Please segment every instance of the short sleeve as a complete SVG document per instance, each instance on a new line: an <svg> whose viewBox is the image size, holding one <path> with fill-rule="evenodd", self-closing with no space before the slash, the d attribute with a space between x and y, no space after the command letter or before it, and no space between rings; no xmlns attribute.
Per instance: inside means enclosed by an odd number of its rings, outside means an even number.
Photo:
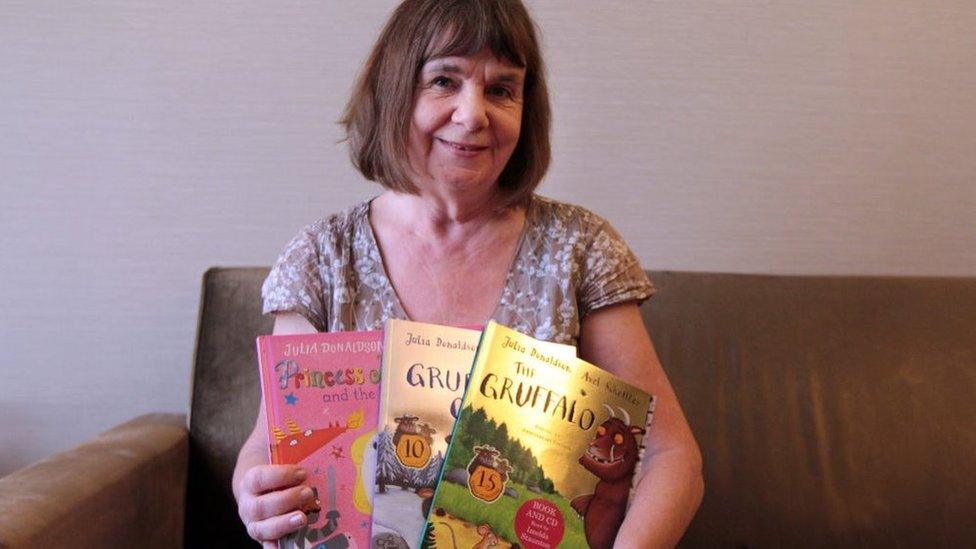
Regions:
<svg viewBox="0 0 976 549"><path fill-rule="evenodd" d="M321 255L318 240L312 231L305 229L289 243L276 262L262 285L263 313L294 312L302 315L319 331L326 330L324 300L325 290L321 273Z"/></svg>
<svg viewBox="0 0 976 549"><path fill-rule="evenodd" d="M655 289L633 252L614 228L606 221L597 217L597 222L592 226L588 245L585 252L584 269L578 298L581 318L598 309L614 304L630 301L635 301L639 304L651 296Z"/></svg>

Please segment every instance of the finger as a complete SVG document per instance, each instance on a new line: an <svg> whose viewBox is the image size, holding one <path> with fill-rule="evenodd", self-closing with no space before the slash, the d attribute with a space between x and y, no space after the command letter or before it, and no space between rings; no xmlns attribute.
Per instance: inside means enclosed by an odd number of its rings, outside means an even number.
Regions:
<svg viewBox="0 0 976 549"><path fill-rule="evenodd" d="M259 521L255 521L247 523L247 534L254 539L263 542L274 541L299 529L307 523L307 518L304 513L297 511L296 512L278 516Z"/></svg>
<svg viewBox="0 0 976 549"><path fill-rule="evenodd" d="M242 518L245 522L259 521L288 513L292 511L301 510L315 499L313 491L309 486L299 486L272 492L243 500L241 512Z"/></svg>
<svg viewBox="0 0 976 549"><path fill-rule="evenodd" d="M245 491L256 495L297 485L307 479L307 472L302 468L295 465L257 465L247 471L242 484Z"/></svg>

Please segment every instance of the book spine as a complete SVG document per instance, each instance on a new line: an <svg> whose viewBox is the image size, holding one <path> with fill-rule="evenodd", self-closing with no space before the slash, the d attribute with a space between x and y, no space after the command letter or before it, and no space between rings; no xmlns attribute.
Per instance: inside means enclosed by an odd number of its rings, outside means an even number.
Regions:
<svg viewBox="0 0 976 549"><path fill-rule="evenodd" d="M274 421L277 416L277 407L272 388L273 378L272 349L270 336L259 336L257 341L259 364L259 376L261 384L261 390L267 433L266 445L268 449L269 463L278 464L280 460L275 450L276 446L272 442L274 435Z"/></svg>
<svg viewBox="0 0 976 549"><path fill-rule="evenodd" d="M381 373L378 416L377 419L377 432L382 431L388 424L389 401L391 396L391 391L390 389L393 378L393 366L394 332L396 332L397 321L394 319L389 319L386 323L383 338L383 349L381 363Z"/></svg>

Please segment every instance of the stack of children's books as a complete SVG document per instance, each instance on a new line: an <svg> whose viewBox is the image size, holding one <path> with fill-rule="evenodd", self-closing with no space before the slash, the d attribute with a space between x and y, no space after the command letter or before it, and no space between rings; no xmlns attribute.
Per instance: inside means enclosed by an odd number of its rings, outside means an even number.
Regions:
<svg viewBox="0 0 976 549"><path fill-rule="evenodd" d="M306 509L308 525L278 542L281 549L512 547L611 547L636 484L645 436L653 413L653 397L623 380L576 357L576 348L537 340L491 321L483 331L390 319L383 331L260 336L257 343L271 463L299 463L311 474L308 482L316 493L316 504Z"/></svg>

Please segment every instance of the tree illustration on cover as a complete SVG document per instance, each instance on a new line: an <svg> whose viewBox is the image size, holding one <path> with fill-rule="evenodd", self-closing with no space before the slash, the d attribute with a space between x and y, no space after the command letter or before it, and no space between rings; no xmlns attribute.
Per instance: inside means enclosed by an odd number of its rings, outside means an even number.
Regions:
<svg viewBox="0 0 976 549"><path fill-rule="evenodd" d="M620 407L623 419L615 417L613 409L604 404L611 416L598 427L596 436L578 462L600 479L594 488L594 493L576 497L570 502L573 509L583 517L585 533L589 547L596 549L610 548L623 521L635 466L637 462L639 448L635 435L644 435L645 428L630 424L629 414Z"/></svg>
<svg viewBox="0 0 976 549"><path fill-rule="evenodd" d="M343 433L351 429L356 429L362 426L364 419L364 411L360 409L348 415L346 419L346 425L342 426L337 422L331 422L324 428L302 430L293 419L289 418L286 421L288 432L287 434L275 425L273 431L275 442L271 450L278 456L278 463L298 463Z"/></svg>

